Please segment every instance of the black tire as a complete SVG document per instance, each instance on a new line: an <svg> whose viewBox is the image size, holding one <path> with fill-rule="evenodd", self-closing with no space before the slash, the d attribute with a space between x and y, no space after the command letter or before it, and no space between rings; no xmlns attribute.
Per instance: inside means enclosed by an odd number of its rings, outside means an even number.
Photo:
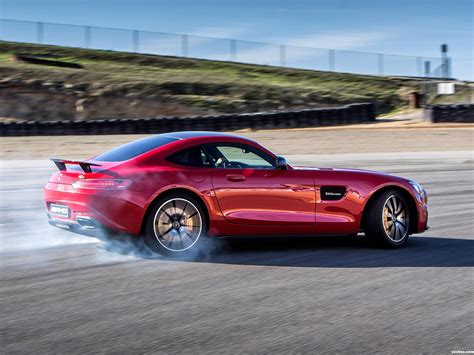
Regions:
<svg viewBox="0 0 474 355"><path fill-rule="evenodd" d="M407 243L410 233L410 211L408 203L404 195L396 190L388 190L375 197L374 201L368 206L368 210L366 216L365 235L372 243L382 247L395 248L401 247Z"/></svg>
<svg viewBox="0 0 474 355"><path fill-rule="evenodd" d="M162 255L178 257L183 256L188 256L192 254L199 255L203 250L209 240L206 235L208 226L207 219L207 215L201 202L191 195L180 192L167 194L160 198L154 203L145 223L144 240L145 244L151 251ZM191 218L193 222L193 227L189 229L188 222ZM168 233L160 232L165 228ZM194 226L200 223L199 229ZM178 222L180 226L174 225Z"/></svg>

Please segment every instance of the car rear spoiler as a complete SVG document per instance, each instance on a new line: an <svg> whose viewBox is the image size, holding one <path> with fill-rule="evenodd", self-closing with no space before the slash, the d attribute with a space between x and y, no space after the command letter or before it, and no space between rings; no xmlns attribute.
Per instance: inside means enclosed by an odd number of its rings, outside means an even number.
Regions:
<svg viewBox="0 0 474 355"><path fill-rule="evenodd" d="M59 170L62 171L66 170L66 165L79 165L84 172L88 173L92 172L91 166L102 166L99 164L91 163L83 161L78 161L63 159L52 158L49 160L53 161Z"/></svg>

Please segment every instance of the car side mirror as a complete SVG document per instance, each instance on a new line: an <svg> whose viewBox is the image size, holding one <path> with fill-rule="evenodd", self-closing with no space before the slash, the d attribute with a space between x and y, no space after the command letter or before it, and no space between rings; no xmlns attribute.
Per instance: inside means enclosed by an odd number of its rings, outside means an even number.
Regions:
<svg viewBox="0 0 474 355"><path fill-rule="evenodd" d="M276 159L276 168L279 169L286 169L288 168L288 164L286 160L283 156L277 156Z"/></svg>

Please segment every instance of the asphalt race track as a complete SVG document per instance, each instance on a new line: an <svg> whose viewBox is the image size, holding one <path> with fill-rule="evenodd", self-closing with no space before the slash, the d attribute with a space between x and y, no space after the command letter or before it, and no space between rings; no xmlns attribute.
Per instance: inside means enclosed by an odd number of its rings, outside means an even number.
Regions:
<svg viewBox="0 0 474 355"><path fill-rule="evenodd" d="M474 350L474 294L473 290L474 242L473 220L474 210L474 164L472 151L390 154L386 153L288 156L290 162L310 165L359 167L385 171L416 179L429 193L430 219L431 230L421 235L412 237L407 247L400 250L380 250L369 247L362 238L293 238L273 240L235 240L218 243L212 251L202 260L167 260L140 254L124 242L104 242L76 235L48 226L41 200L43 183L54 169L48 161L2 161L0 205L1 263L1 301L0 346L2 352L67 353L114 352L128 353L145 352L261 352L424 353L450 353L457 350Z"/></svg>

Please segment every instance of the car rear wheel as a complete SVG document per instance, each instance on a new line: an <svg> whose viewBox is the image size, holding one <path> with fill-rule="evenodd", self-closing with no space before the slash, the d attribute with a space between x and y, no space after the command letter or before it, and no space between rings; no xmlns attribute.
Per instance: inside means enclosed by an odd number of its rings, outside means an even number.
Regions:
<svg viewBox="0 0 474 355"><path fill-rule="evenodd" d="M160 198L154 206L147 220L145 235L145 242L152 251L165 255L184 255L194 251L199 251L203 239L207 228L206 218L201 204L194 197L184 194L178 193Z"/></svg>
<svg viewBox="0 0 474 355"><path fill-rule="evenodd" d="M410 213L406 199L401 193L395 190L390 190L378 195L368 209L366 224L365 233L368 238L379 245L387 247L400 247L407 242L410 232Z"/></svg>

